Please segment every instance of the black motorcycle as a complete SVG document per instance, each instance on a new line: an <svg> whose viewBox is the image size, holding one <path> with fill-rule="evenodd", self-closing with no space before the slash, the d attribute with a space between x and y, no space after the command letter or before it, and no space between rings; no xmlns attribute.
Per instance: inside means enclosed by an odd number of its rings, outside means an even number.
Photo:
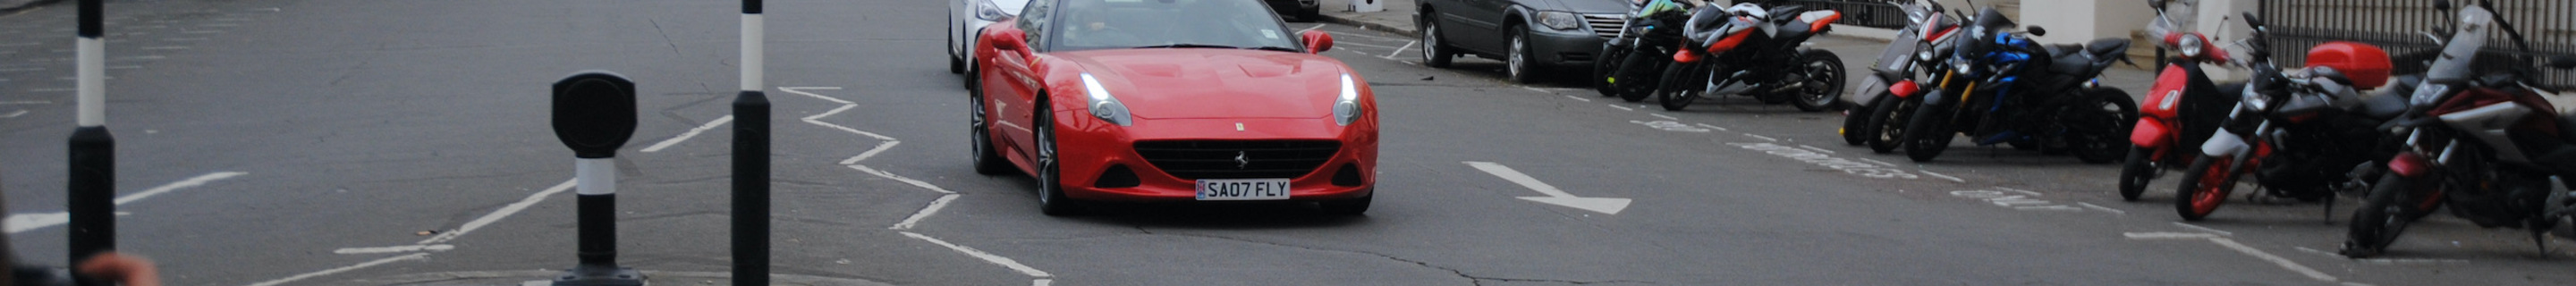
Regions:
<svg viewBox="0 0 2576 286"><path fill-rule="evenodd" d="M2045 35L2045 28L2031 27L2027 33L2011 33L2009 28L2019 26L1991 7L1980 11L1965 40L1959 44L1949 63L1952 68L1934 81L1936 86L1906 126L1904 147L1911 159L1921 163L1938 157L1961 132L1972 137L1979 146L2018 142L2035 142L2041 150L2066 150L2086 163L2109 163L2124 155L2128 148L2128 128L2137 115L2137 106L2125 92L2100 86L2096 77L2113 62L2126 62L2127 39L2105 38L2082 45L2038 45L2026 37Z"/></svg>
<svg viewBox="0 0 2576 286"><path fill-rule="evenodd" d="M1687 2L1668 0L1653 0L1641 5L1625 20L1621 34L1613 40L1604 44L1603 57L1596 60L1596 78L1602 79L1595 86L1606 97L1617 97L1629 102L1638 102L1650 96L1659 85L1660 73L1672 63L1672 55L1680 49L1684 39L1680 25L1687 20L1692 5Z"/></svg>
<svg viewBox="0 0 2576 286"><path fill-rule="evenodd" d="M2453 29L2436 37L2444 39L2441 57L2428 68L2424 83L2409 96L2406 110L2386 128L2388 138L2399 138L2399 152L2385 160L2386 167L2355 213L2341 254L2357 258L2381 254L2407 226L2445 205L2455 215L2482 227L2509 227L2529 230L2536 244L2546 250L2545 233L2576 214L2576 197L2567 187L2576 184L2576 117L2562 117L2532 83L2536 71L2527 40L2501 13L2493 12L2490 0L2458 10ZM2472 68L2494 31L2503 31L2522 52L2512 67L2480 71ZM2551 65L2561 69L2576 68L2576 59L2560 57ZM2448 1L2435 1L2435 9L2450 13Z"/></svg>
<svg viewBox="0 0 2576 286"><path fill-rule="evenodd" d="M1768 9L1749 3L1725 7L1710 5L1696 8L1684 26L1684 43L1673 57L1674 63L1666 68L1655 92L1662 107L1667 110L1681 110L1700 98L1721 95L1735 94L1752 96L1767 103L1790 103L1804 111L1820 111L1834 107L1843 85L1844 72L1840 58L1829 51L1808 48L1804 44L1810 37L1828 32L1832 22L1840 18L1840 13L1830 10L1809 10L1801 6L1781 6Z"/></svg>
<svg viewBox="0 0 2576 286"><path fill-rule="evenodd" d="M1914 80L1941 73L1942 63L1950 53L1947 49L1954 45L1962 31L1959 19L1945 12L1937 2L1923 1L1923 4L1899 4L1900 9L1907 12L1911 24L1898 32L1896 39L1891 41L1871 68L1872 72L1855 90L1846 96L1854 105L1847 111L1843 125L1838 131L1850 145L1869 145L1880 154L1894 150L1900 140L1902 124L1890 126L1888 122L1904 122L1903 118L1888 121L1888 117L1911 113L1920 101L1912 99L1921 93L1922 84Z"/></svg>

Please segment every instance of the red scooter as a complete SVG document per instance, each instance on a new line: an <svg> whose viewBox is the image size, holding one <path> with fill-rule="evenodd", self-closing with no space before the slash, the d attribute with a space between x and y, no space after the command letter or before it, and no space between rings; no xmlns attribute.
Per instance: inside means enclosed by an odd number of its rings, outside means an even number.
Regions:
<svg viewBox="0 0 2576 286"><path fill-rule="evenodd" d="M2161 47L2178 51L2178 55L2167 60L2141 107L2140 115L2131 132L2132 149L2127 156L2118 183L2123 200L2134 201L2138 199L2148 183L2161 175L2164 170L2188 166L2199 152L2199 143L2208 139L2241 99L2234 92L2243 91L2243 83L2214 84L2201 68L2201 64L2228 64L2230 59L2226 51L2219 49L2210 39L2199 33L2177 31L2162 35ZM2161 21L2172 22L2165 18L2164 6L2151 2Z"/></svg>

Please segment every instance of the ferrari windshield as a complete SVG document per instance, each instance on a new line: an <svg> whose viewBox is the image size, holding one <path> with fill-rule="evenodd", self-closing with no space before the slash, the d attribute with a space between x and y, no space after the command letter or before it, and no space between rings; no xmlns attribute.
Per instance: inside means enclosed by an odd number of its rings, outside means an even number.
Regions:
<svg viewBox="0 0 2576 286"><path fill-rule="evenodd" d="M1135 48L1230 48L1296 51L1298 46L1285 31L1284 26L1260 0L1062 0L1063 6L1050 30L1054 51Z"/></svg>

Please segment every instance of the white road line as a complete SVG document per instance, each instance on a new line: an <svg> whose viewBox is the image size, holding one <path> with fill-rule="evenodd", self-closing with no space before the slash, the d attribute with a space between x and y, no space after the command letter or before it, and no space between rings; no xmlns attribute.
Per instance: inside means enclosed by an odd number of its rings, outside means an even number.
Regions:
<svg viewBox="0 0 2576 286"><path fill-rule="evenodd" d="M2376 285L2353 282L2343 282L2339 285L2346 286L2374 286Z"/></svg>
<svg viewBox="0 0 2576 286"><path fill-rule="evenodd" d="M1309 31L1310 31L1326 26L1326 24L1318 24L1309 28L1301 29L1298 33L1303 33Z"/></svg>
<svg viewBox="0 0 2576 286"><path fill-rule="evenodd" d="M2224 236L2232 236L2232 232L2225 231L2179 222L2172 222L2172 224L2180 227L2218 234Z"/></svg>
<svg viewBox="0 0 2576 286"><path fill-rule="evenodd" d="M1731 131L1725 128L1707 124L1701 123L1695 123L1694 125L1720 131Z"/></svg>
<svg viewBox="0 0 2576 286"><path fill-rule="evenodd" d="M454 246L446 244L438 244L434 245L413 245L378 247L354 248L343 248L332 251L337 254L369 254L392 253L426 251L441 251L452 250Z"/></svg>
<svg viewBox="0 0 2576 286"><path fill-rule="evenodd" d="M1547 90L1526 86L1518 86L1523 89L1541 93L1545 93L1554 94Z"/></svg>
<svg viewBox="0 0 2576 286"><path fill-rule="evenodd" d="M955 192L921 181L901 176L896 175L862 165L853 164L846 166L863 172L882 177L895 180L933 191L944 194L955 194Z"/></svg>
<svg viewBox="0 0 2576 286"><path fill-rule="evenodd" d="M1572 195L1518 171L1496 163L1469 161L1464 163L1479 170L1504 179L1530 189L1552 197L1574 197Z"/></svg>
<svg viewBox="0 0 2576 286"><path fill-rule="evenodd" d="M493 212L462 225L457 229L440 234L416 243L420 245L427 245L452 240L465 234L517 213L555 194L571 189L575 184L575 179L569 179L554 186L528 196L519 201L507 205Z"/></svg>
<svg viewBox="0 0 2576 286"><path fill-rule="evenodd" d="M1779 141L1778 139L1770 137L1747 133L1742 134L1742 135L1755 138L1760 139L1771 141Z"/></svg>
<svg viewBox="0 0 2576 286"><path fill-rule="evenodd" d="M991 263L1006 267L1032 277L1044 278L1053 277L1049 273L1021 264L1009 258L996 255L960 245L954 244L921 234L910 232L899 232L904 235L936 244Z"/></svg>
<svg viewBox="0 0 2576 286"><path fill-rule="evenodd" d="M1649 113L1650 117L1651 116L1668 120L1679 120L1678 118L1666 115L1653 113Z"/></svg>
<svg viewBox="0 0 2576 286"><path fill-rule="evenodd" d="M121 205L169 192L199 186L209 182L245 175L245 172L214 172L159 186L139 192L118 197L112 202L116 205ZM6 233L12 234L64 224L68 222L68 212L53 212L51 213L23 214L9 215L1 224L5 224Z"/></svg>
<svg viewBox="0 0 2576 286"><path fill-rule="evenodd" d="M1926 175L1947 180L1953 181L1959 183L1965 183L1965 180L1957 177L1950 176L1921 169L1917 169L1917 171Z"/></svg>
<svg viewBox="0 0 2576 286"><path fill-rule="evenodd" d="M1413 46L1419 44L1419 41L1410 41L1405 45L1400 47L1389 54L1380 58L1392 59L1396 56L1409 49Z"/></svg>
<svg viewBox="0 0 2576 286"><path fill-rule="evenodd" d="M2338 279L2319 271L2312 269L2286 259L2251 247L2223 237L2212 237L2207 240L2251 256L2274 263L2284 268L2307 276L2320 281L2332 282Z"/></svg>
<svg viewBox="0 0 2576 286"><path fill-rule="evenodd" d="M640 150L640 152L648 153L657 152L692 138L700 134L705 131L721 126L733 120L732 115L726 115L706 123L701 126L691 129L681 134L654 144Z"/></svg>
<svg viewBox="0 0 2576 286"><path fill-rule="evenodd" d="M1797 147L1814 151L1830 154L1837 152L1809 145L1804 145L1802 144Z"/></svg>
<svg viewBox="0 0 2576 286"><path fill-rule="evenodd" d="M1897 167L1898 165L1896 164L1875 160L1864 158L1855 158L1858 160L1878 164L1887 166L1892 167Z"/></svg>
<svg viewBox="0 0 2576 286"><path fill-rule="evenodd" d="M1032 282L1032 286L1048 286L1052 285L1052 279L1033 279Z"/></svg>
<svg viewBox="0 0 2576 286"><path fill-rule="evenodd" d="M42 93L65 92L70 92L75 91L78 89L66 88L40 88L38 89L28 89L27 92Z"/></svg>
<svg viewBox="0 0 2576 286"><path fill-rule="evenodd" d="M36 100L32 101L0 101L0 105L23 105L46 104L52 104L53 102L49 101ZM0 79L0 81L5 81L5 79Z"/></svg>
<svg viewBox="0 0 2576 286"><path fill-rule="evenodd" d="M148 47L142 47L139 49L146 50L184 50L190 48L187 46L150 46Z"/></svg>
<svg viewBox="0 0 2576 286"><path fill-rule="evenodd" d="M2172 239L2203 239L2218 238L2217 236L2205 233L2156 232L2147 232L2143 233L2137 232L2132 232L2128 233L2124 233L2125 238L2137 240Z"/></svg>
<svg viewBox="0 0 2576 286"><path fill-rule="evenodd" d="M894 230L907 230L913 228L920 220L935 214L942 209L947 204L960 196L957 194L946 194L931 202L929 205L898 223L888 228Z"/></svg>
<svg viewBox="0 0 2576 286"><path fill-rule="evenodd" d="M2109 212L2121 215L2125 215L2125 211L2120 210L2096 205L2082 202L2075 202L2080 206L2102 211Z"/></svg>
<svg viewBox="0 0 2576 286"><path fill-rule="evenodd" d="M1608 104L1609 107L1623 110L1628 111L1635 111L1635 109L1628 107L1622 106L1615 104Z"/></svg>
<svg viewBox="0 0 2576 286"><path fill-rule="evenodd" d="M1586 102L1591 102L1592 100L1590 99L1568 95L1564 95L1564 98L1565 97L1576 100Z"/></svg>
<svg viewBox="0 0 2576 286"><path fill-rule="evenodd" d="M2006 191L2021 193L2033 196L2042 196L2043 194L2038 192L2025 190L2016 189L2004 187L1993 187L1996 189Z"/></svg>
<svg viewBox="0 0 2576 286"><path fill-rule="evenodd" d="M11 112L5 113L0 113L0 118L14 118L28 113L28 110L16 110Z"/></svg>
<svg viewBox="0 0 2576 286"><path fill-rule="evenodd" d="M297 275L279 279L250 284L250 286L270 286L283 284L300 280L354 270L392 262L407 260L416 260L425 258L429 253L414 253L414 254L392 257L365 262L353 265Z"/></svg>

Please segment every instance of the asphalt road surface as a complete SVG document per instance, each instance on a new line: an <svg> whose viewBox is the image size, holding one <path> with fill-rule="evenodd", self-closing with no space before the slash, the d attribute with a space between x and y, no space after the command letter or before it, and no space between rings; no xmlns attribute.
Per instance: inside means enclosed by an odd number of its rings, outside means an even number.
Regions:
<svg viewBox="0 0 2576 286"><path fill-rule="evenodd" d="M2111 189L2116 167L2000 147L1960 146L1937 162L1922 165L1838 143L1837 116L1729 97L1675 112L1600 96L1581 86L1505 84L1496 61L1468 58L1449 70L1417 66L1417 43L1406 37L1334 25L1290 23L1335 34L1339 47L1326 53L1351 65L1377 90L1384 126L1378 202L1365 217L1330 216L1300 205L1133 205L1098 215L1062 218L1037 213L1031 178L974 175L966 158L966 93L943 67L943 2L863 1L768 1L768 95L774 103L775 281L795 285L2323 285L2576 285L2567 239L2537 251L2522 231L2480 229L2444 215L2412 229L2384 259L2350 260L2333 255L2351 200L2328 217L2318 204L2231 203L2208 221L2183 224L2170 213L2170 178L2140 202L2121 202ZM546 278L575 262L570 155L546 126L547 83L585 68L616 71L637 80L643 116L635 138L619 153L621 261L664 285L726 284L729 131L737 65L738 3L729 1L496 1L135 0L108 5L110 127L117 137L120 250L152 257L172 285L513 285ZM64 143L72 126L72 8L58 5L0 16L0 181L8 199L8 234L24 260L63 265ZM1881 43L1823 37L1815 42L1860 71ZM1530 197L1602 198L1590 204L1550 204ZM2107 83L2140 92L2146 78L2110 78Z"/></svg>

